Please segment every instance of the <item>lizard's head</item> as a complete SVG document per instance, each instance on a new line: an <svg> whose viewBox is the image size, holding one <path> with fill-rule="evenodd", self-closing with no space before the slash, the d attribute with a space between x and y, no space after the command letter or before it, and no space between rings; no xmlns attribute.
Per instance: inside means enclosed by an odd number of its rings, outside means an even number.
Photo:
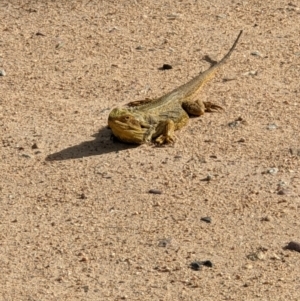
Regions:
<svg viewBox="0 0 300 301"><path fill-rule="evenodd" d="M108 124L112 131L115 136L122 141L129 143L134 143L141 144L145 142L145 136L147 131L147 127L141 125L144 124L139 115L135 114L124 108L114 108L110 113L108 119Z"/></svg>

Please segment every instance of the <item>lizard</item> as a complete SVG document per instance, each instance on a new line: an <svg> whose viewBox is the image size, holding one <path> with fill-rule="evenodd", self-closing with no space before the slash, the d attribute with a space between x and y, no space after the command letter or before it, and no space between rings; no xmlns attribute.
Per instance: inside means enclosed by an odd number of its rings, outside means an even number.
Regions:
<svg viewBox="0 0 300 301"><path fill-rule="evenodd" d="M190 116L200 116L207 112L214 112L224 109L220 106L212 103L208 101L207 102L201 101L198 97L199 92L204 84L225 64L234 50L241 36L243 31L241 30L233 45L228 52L219 62L214 64L209 68L192 79L188 82L182 85L170 92L156 99L148 99L131 102L123 106L114 108L109 114L108 119L108 126L112 131L113 135L119 140L126 143L139 144L153 142L159 145L171 143L175 142L175 131L180 129L187 124Z"/></svg>

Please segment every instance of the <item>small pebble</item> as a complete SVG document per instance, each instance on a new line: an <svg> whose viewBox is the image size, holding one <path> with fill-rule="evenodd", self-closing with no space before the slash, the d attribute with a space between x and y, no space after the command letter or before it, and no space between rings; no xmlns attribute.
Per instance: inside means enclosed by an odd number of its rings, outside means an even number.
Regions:
<svg viewBox="0 0 300 301"><path fill-rule="evenodd" d="M89 286L83 286L84 293L85 291L87 293L89 289Z"/></svg>
<svg viewBox="0 0 300 301"><path fill-rule="evenodd" d="M255 70L250 70L252 71L248 71L242 74L245 76L250 76L248 75L252 76L255 76L259 73Z"/></svg>
<svg viewBox="0 0 300 301"><path fill-rule="evenodd" d="M232 127L236 127L240 125L241 124L245 124L246 126L247 122L244 118L242 118L241 116L239 117L233 121L229 123L228 122L228 126L234 128Z"/></svg>
<svg viewBox="0 0 300 301"><path fill-rule="evenodd" d="M21 156L25 158L32 158L32 156L28 154L24 153L21 155Z"/></svg>
<svg viewBox="0 0 300 301"><path fill-rule="evenodd" d="M173 68L171 65L167 64L163 64L163 66L157 69L162 70L169 70Z"/></svg>
<svg viewBox="0 0 300 301"><path fill-rule="evenodd" d="M278 255L274 253L270 258L274 260L281 260L281 257Z"/></svg>
<svg viewBox="0 0 300 301"><path fill-rule="evenodd" d="M227 15L225 14L221 14L217 15L217 18L219 19L223 19L227 18Z"/></svg>
<svg viewBox="0 0 300 301"><path fill-rule="evenodd" d="M300 158L300 149L294 148L290 148L289 150L291 155L294 156L299 156Z"/></svg>
<svg viewBox="0 0 300 301"><path fill-rule="evenodd" d="M193 270L198 271L201 269L201 266L212 267L213 267L213 265L211 261L207 260L205 261L195 261L190 264L190 268Z"/></svg>
<svg viewBox="0 0 300 301"><path fill-rule="evenodd" d="M258 51L254 51L250 53L252 54L250 55L257 56L261 57L261 53Z"/></svg>
<svg viewBox="0 0 300 301"><path fill-rule="evenodd" d="M1 69L0 70L0 76L6 76L6 74L5 70Z"/></svg>
<svg viewBox="0 0 300 301"><path fill-rule="evenodd" d="M176 13L171 13L173 14L168 14L167 16L168 20L174 20L180 17L180 14Z"/></svg>
<svg viewBox="0 0 300 301"><path fill-rule="evenodd" d="M38 31L37 33L36 31L36 36L44 36L46 35L42 33Z"/></svg>
<svg viewBox="0 0 300 301"><path fill-rule="evenodd" d="M203 261L202 264L203 265L207 267L213 267L213 263L211 261L207 260L205 261Z"/></svg>
<svg viewBox="0 0 300 301"><path fill-rule="evenodd" d="M201 219L199 220L206 222L207 223L211 223L211 217L201 217Z"/></svg>
<svg viewBox="0 0 300 301"><path fill-rule="evenodd" d="M255 252L251 253L247 255L247 258L253 261L262 260L264 260L266 256L264 252L262 250L259 249Z"/></svg>
<svg viewBox="0 0 300 301"><path fill-rule="evenodd" d="M162 194L162 191L157 189L151 189L150 188L149 193L154 194Z"/></svg>
<svg viewBox="0 0 300 301"><path fill-rule="evenodd" d="M201 268L201 262L197 261L194 261L196 262L192 262L190 265L190 267L192 270L199 271Z"/></svg>
<svg viewBox="0 0 300 301"><path fill-rule="evenodd" d="M271 216L264 216L266 217L262 217L261 220L262 221L272 221L273 220Z"/></svg>
<svg viewBox="0 0 300 301"><path fill-rule="evenodd" d="M213 176L209 174L210 175L208 175L204 178L200 180L202 181L207 181L208 182L212 180L213 178Z"/></svg>
<svg viewBox="0 0 300 301"><path fill-rule="evenodd" d="M278 128L279 127L275 124L269 124L267 127L268 130L274 130Z"/></svg>
<svg viewBox="0 0 300 301"><path fill-rule="evenodd" d="M34 143L31 148L34 149L38 149L38 147L36 143Z"/></svg>
<svg viewBox="0 0 300 301"><path fill-rule="evenodd" d="M278 172L278 168L269 168L267 171L267 173L272 174L276 174Z"/></svg>
<svg viewBox="0 0 300 301"><path fill-rule="evenodd" d="M290 195L291 194L291 190L287 189L282 189L278 190L277 194L280 195Z"/></svg>
<svg viewBox="0 0 300 301"><path fill-rule="evenodd" d="M86 199L88 197L83 193L81 193L79 197L81 199Z"/></svg>
<svg viewBox="0 0 300 301"><path fill-rule="evenodd" d="M243 267L245 267L245 269L253 269L253 265L249 264L247 264Z"/></svg>
<svg viewBox="0 0 300 301"><path fill-rule="evenodd" d="M289 242L287 246L284 248L287 249L295 251L300 252L300 243L294 241L290 241L292 242Z"/></svg>
<svg viewBox="0 0 300 301"><path fill-rule="evenodd" d="M159 247L167 247L171 242L171 240L169 239L161 239L158 244Z"/></svg>
<svg viewBox="0 0 300 301"><path fill-rule="evenodd" d="M225 77L227 78L223 78L223 82L226 82L236 80L236 77Z"/></svg>
<svg viewBox="0 0 300 301"><path fill-rule="evenodd" d="M245 142L245 138L241 138L237 141L240 143L244 143Z"/></svg>

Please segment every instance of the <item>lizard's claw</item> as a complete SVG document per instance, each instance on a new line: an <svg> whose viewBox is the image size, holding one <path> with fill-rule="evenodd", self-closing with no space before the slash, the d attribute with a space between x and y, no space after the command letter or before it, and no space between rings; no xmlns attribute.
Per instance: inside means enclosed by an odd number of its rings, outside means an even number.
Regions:
<svg viewBox="0 0 300 301"><path fill-rule="evenodd" d="M217 105L210 102L203 102L205 107L205 111L208 112L217 112L225 109L221 108L223 107Z"/></svg>
<svg viewBox="0 0 300 301"><path fill-rule="evenodd" d="M168 136L164 135L161 135L155 139L155 143L158 145L169 144L173 144L175 142L173 137L166 135Z"/></svg>

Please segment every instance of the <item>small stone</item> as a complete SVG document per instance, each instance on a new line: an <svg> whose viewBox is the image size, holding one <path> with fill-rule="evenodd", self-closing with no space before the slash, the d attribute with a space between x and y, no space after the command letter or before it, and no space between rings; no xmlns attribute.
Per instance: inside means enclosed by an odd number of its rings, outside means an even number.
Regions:
<svg viewBox="0 0 300 301"><path fill-rule="evenodd" d="M245 138L241 138L237 141L240 143L244 143L245 142Z"/></svg>
<svg viewBox="0 0 300 301"><path fill-rule="evenodd" d="M119 30L119 28L115 26L111 28L108 30L109 33Z"/></svg>
<svg viewBox="0 0 300 301"><path fill-rule="evenodd" d="M213 267L213 263L211 261L207 260L205 261L203 261L202 264L203 265L207 267Z"/></svg>
<svg viewBox="0 0 300 301"><path fill-rule="evenodd" d="M290 148L289 150L291 155L294 156L299 156L300 158L300 149L294 148Z"/></svg>
<svg viewBox="0 0 300 301"><path fill-rule="evenodd" d="M4 69L0 69L0 76L6 76L6 73Z"/></svg>
<svg viewBox="0 0 300 301"><path fill-rule="evenodd" d="M180 17L180 14L176 13L171 13L173 14L168 14L167 16L168 20L174 20Z"/></svg>
<svg viewBox="0 0 300 301"><path fill-rule="evenodd" d="M162 191L157 189L151 189L150 188L149 193L154 194L162 194Z"/></svg>
<svg viewBox="0 0 300 301"><path fill-rule="evenodd" d="M239 124L239 122L235 120L235 121L228 123L228 126L233 128L238 126Z"/></svg>
<svg viewBox="0 0 300 301"><path fill-rule="evenodd" d="M190 267L192 270L199 271L201 268L201 262L197 261L194 261L196 262L192 262L190 265Z"/></svg>
<svg viewBox="0 0 300 301"><path fill-rule="evenodd" d="M245 76L250 76L248 75L252 76L255 76L259 73L255 70L250 70L252 71L248 71L242 74Z"/></svg>
<svg viewBox="0 0 300 301"><path fill-rule="evenodd" d="M35 143L34 143L31 148L34 149L38 149L38 145Z"/></svg>
<svg viewBox="0 0 300 301"><path fill-rule="evenodd" d="M83 193L81 193L79 197L81 200L82 198L82 200L87 198L87 196Z"/></svg>
<svg viewBox="0 0 300 301"><path fill-rule="evenodd" d="M203 181L207 181L208 182L212 180L213 178L213 176L209 174L204 178L200 180Z"/></svg>
<svg viewBox="0 0 300 301"><path fill-rule="evenodd" d="M56 49L61 49L65 44L65 42L63 40L57 39L57 42L55 46Z"/></svg>
<svg viewBox="0 0 300 301"><path fill-rule="evenodd" d="M138 46L137 45L136 50L142 50L144 48L142 46Z"/></svg>
<svg viewBox="0 0 300 301"><path fill-rule="evenodd" d="M279 195L290 195L291 194L291 190L289 189L279 189L277 193Z"/></svg>
<svg viewBox="0 0 300 301"><path fill-rule="evenodd" d="M44 36L46 35L42 33L38 31L37 33L36 31L36 36Z"/></svg>
<svg viewBox="0 0 300 301"><path fill-rule="evenodd" d="M268 124L267 129L270 130L274 130L278 128L279 127L275 124Z"/></svg>
<svg viewBox="0 0 300 301"><path fill-rule="evenodd" d="M33 157L29 154L25 153L24 152L21 156L25 158L31 158Z"/></svg>
<svg viewBox="0 0 300 301"><path fill-rule="evenodd" d="M207 260L205 261L195 261L190 264L190 268L196 271L199 271L201 268L201 266L211 267L209 268L213 267L213 263L211 261Z"/></svg>
<svg viewBox="0 0 300 301"><path fill-rule="evenodd" d="M270 258L274 260L281 260L281 257L278 255L274 253Z"/></svg>
<svg viewBox="0 0 300 301"><path fill-rule="evenodd" d="M251 55L256 56L257 56L261 57L261 53L258 51L253 51L252 50Z"/></svg>
<svg viewBox="0 0 300 301"><path fill-rule="evenodd" d="M83 286L83 289L85 293L87 293L89 289L89 286Z"/></svg>
<svg viewBox="0 0 300 301"><path fill-rule="evenodd" d="M259 248L256 252L250 253L251 254L247 255L247 258L253 261L262 260L266 259L265 258L265 253L260 249Z"/></svg>
<svg viewBox="0 0 300 301"><path fill-rule="evenodd" d="M300 252L300 243L294 241L290 241L292 242L289 242L287 246L284 248L287 249L295 251Z"/></svg>
<svg viewBox="0 0 300 301"><path fill-rule="evenodd" d="M228 126L233 128L239 126L241 124L247 125L247 121L243 118L241 116L239 117L233 121L229 123L228 122Z"/></svg>
<svg viewBox="0 0 300 301"><path fill-rule="evenodd" d="M221 14L217 15L217 18L219 19L223 19L227 18L227 15L225 14Z"/></svg>
<svg viewBox="0 0 300 301"><path fill-rule="evenodd" d="M163 64L163 66L157 69L162 70L169 70L173 68L171 65L167 64Z"/></svg>
<svg viewBox="0 0 300 301"><path fill-rule="evenodd" d="M161 239L158 244L159 247L167 247L171 242L171 240L169 239Z"/></svg>
<svg viewBox="0 0 300 301"><path fill-rule="evenodd" d="M258 251L257 254L257 259L262 260L264 260L266 256L264 252L260 251Z"/></svg>
<svg viewBox="0 0 300 301"><path fill-rule="evenodd" d="M211 223L211 217L201 217L201 219L199 220L206 222L207 223Z"/></svg>
<svg viewBox="0 0 300 301"><path fill-rule="evenodd" d="M243 267L245 267L245 269L253 269L253 265L249 264L247 264Z"/></svg>
<svg viewBox="0 0 300 301"><path fill-rule="evenodd" d="M272 174L276 174L278 172L278 168L269 168L267 171L267 173Z"/></svg>
<svg viewBox="0 0 300 301"><path fill-rule="evenodd" d="M266 217L262 217L261 220L262 221L272 221L273 220L271 216L264 216Z"/></svg>
<svg viewBox="0 0 300 301"><path fill-rule="evenodd" d="M238 79L235 77L226 77L221 80L224 82L232 81Z"/></svg>

